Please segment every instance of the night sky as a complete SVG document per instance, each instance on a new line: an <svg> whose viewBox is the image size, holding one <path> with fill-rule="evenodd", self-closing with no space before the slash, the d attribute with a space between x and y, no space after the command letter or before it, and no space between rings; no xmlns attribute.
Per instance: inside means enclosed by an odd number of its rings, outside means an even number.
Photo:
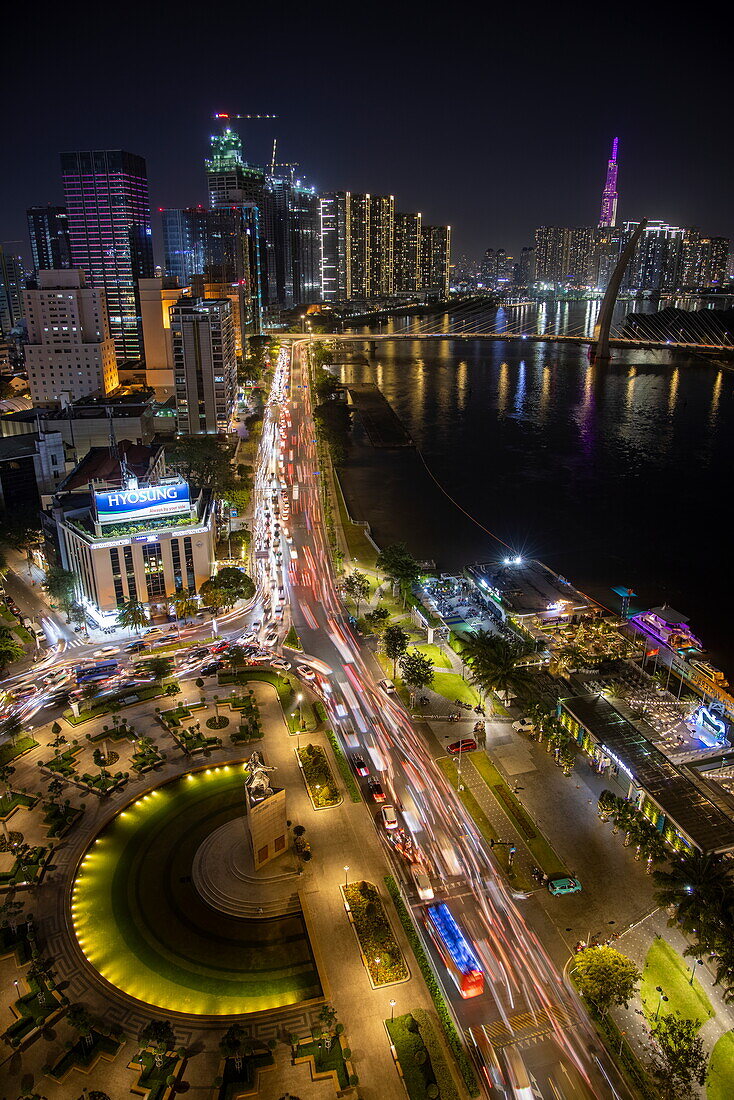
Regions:
<svg viewBox="0 0 734 1100"><path fill-rule="evenodd" d="M229 5L137 5L121 1L108 5L13 5L13 24L3 49L4 127L0 241L29 257L24 211L28 205L62 201L58 152L65 149L124 148L147 157L152 209L206 202L203 166L214 111L276 113L278 120L241 123L247 159L269 162L273 136L278 138L278 160L300 163L299 173L318 188L394 193L398 209L422 211L426 221L453 225L455 252L477 257L489 246L515 250L531 242L535 226L596 224L611 138L620 135L619 218L655 217L734 238L734 207L731 200L732 154L726 28L707 14L678 23L671 6L545 5L537 14L529 4L508 5L511 12L449 4L440 9L395 4Z"/></svg>

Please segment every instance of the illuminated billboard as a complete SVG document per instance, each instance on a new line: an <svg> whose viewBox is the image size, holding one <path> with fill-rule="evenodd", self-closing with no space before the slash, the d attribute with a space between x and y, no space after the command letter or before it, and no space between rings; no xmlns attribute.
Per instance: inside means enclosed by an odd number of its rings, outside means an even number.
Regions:
<svg viewBox="0 0 734 1100"><path fill-rule="evenodd" d="M180 517L190 513L190 497L188 484L181 480L154 485L142 486L135 488L107 490L94 493L98 521L101 525L118 524Z"/></svg>

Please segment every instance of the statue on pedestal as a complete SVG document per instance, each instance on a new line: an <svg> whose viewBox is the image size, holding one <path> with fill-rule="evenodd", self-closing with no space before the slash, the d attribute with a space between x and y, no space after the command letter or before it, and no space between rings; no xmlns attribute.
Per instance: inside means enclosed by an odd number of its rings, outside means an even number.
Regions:
<svg viewBox="0 0 734 1100"><path fill-rule="evenodd" d="M246 765L250 773L244 783L251 794L258 797L266 797L273 792L268 774L278 769L274 766L265 766L261 754L256 750L252 754Z"/></svg>

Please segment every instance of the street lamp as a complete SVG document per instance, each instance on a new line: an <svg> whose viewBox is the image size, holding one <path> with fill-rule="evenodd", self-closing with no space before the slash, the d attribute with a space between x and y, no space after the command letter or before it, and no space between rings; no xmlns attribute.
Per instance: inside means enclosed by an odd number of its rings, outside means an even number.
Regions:
<svg viewBox="0 0 734 1100"><path fill-rule="evenodd" d="M696 966L703 964L703 960L699 959L695 959L692 968L691 976L689 981L689 985L693 985Z"/></svg>
<svg viewBox="0 0 734 1100"><path fill-rule="evenodd" d="M655 1020L657 1021L661 1005L664 1002L668 1002L669 998L666 996L664 994L661 986L657 986L656 991L660 993L658 1004L655 1015Z"/></svg>
<svg viewBox="0 0 734 1100"><path fill-rule="evenodd" d="M391 1022L394 1021L394 1010L396 1003L395 999L391 999L389 1003L390 1003L391 1011Z"/></svg>
<svg viewBox="0 0 734 1100"><path fill-rule="evenodd" d="M348 884L348 875L349 869L350 869L348 865L345 865L343 869L344 869L345 873L345 889Z"/></svg>
<svg viewBox="0 0 734 1100"><path fill-rule="evenodd" d="M376 971L376 983L379 983L379 967L381 960L379 957L375 957Z"/></svg>
<svg viewBox="0 0 734 1100"><path fill-rule="evenodd" d="M302 706L303 696L300 692L297 696L297 700L299 709L299 729L301 728L303 723L302 720Z"/></svg>

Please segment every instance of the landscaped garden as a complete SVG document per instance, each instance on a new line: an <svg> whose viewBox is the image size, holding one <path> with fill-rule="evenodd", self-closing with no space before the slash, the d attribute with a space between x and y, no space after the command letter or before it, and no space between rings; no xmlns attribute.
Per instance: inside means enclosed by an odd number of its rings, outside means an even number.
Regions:
<svg viewBox="0 0 734 1100"><path fill-rule="evenodd" d="M298 757L309 795L315 808L323 808L338 805L342 800L335 781L325 752L323 748L310 743L298 750Z"/></svg>
<svg viewBox="0 0 734 1100"><path fill-rule="evenodd" d="M660 997L657 987L661 988L668 1001L663 1004L666 1013L679 1012L684 1018L693 1020L700 1024L714 1015L714 1010L703 988L695 977L691 986L691 966L663 938L656 938L649 949L643 969L643 975L640 994L645 1014L650 1020L655 1015Z"/></svg>
<svg viewBox="0 0 734 1100"><path fill-rule="evenodd" d="M384 985L403 980L409 976L409 972L391 927L382 901L375 885L364 880L344 886L343 891L349 906L353 924L372 982L375 986Z"/></svg>
<svg viewBox="0 0 734 1100"><path fill-rule="evenodd" d="M719 1038L712 1052L709 1064L709 1077L707 1085L707 1100L730 1100L734 1094L734 1031L729 1031Z"/></svg>
<svg viewBox="0 0 734 1100"><path fill-rule="evenodd" d="M432 1100L439 1097L443 1100L457 1100L458 1094L427 1013L418 1009L385 1022L403 1073L403 1078L410 1100Z"/></svg>
<svg viewBox="0 0 734 1100"><path fill-rule="evenodd" d="M189 774L144 796L117 816L102 832L84 857L74 888L74 928L85 955L103 976L132 996L167 1010L224 1015L266 1010L321 996L321 987L303 919L299 913L266 920L246 920L215 911L200 898L191 877L194 857L205 837L243 812L243 766L224 765Z"/></svg>

